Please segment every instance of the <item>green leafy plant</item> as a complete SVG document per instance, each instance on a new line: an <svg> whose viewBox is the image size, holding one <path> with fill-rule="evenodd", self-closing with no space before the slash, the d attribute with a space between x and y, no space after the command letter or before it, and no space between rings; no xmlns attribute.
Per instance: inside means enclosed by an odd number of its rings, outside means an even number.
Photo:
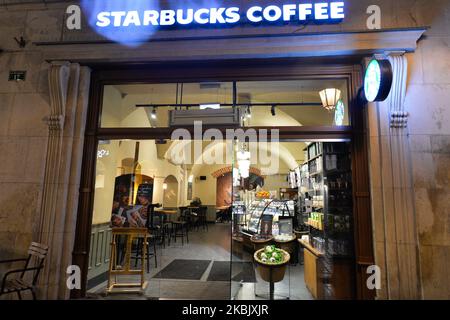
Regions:
<svg viewBox="0 0 450 320"><path fill-rule="evenodd" d="M271 246L266 246L262 252L261 252L259 257L260 259L263 263L272 264L279 264L283 262L284 262L284 255L282 251L274 245L269 245Z"/></svg>

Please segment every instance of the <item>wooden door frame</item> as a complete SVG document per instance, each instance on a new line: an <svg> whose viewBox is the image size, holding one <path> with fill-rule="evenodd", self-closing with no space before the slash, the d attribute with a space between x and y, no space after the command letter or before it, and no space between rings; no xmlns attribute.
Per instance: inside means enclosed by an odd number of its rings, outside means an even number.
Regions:
<svg viewBox="0 0 450 320"><path fill-rule="evenodd" d="M367 266L374 264L368 158L366 107L358 102L357 96L362 83L362 65L350 59L347 63L331 64L316 60L316 64L300 59L269 59L255 61L221 61L193 63L176 62L142 65L103 65L92 71L89 107L85 135L82 171L72 264L80 266L82 271L81 290L71 290L71 298L81 298L86 295L87 277L89 261L90 238L93 210L95 185L96 153L98 141L109 139L169 139L173 129L167 128L99 128L103 91L104 85L208 81L257 80L346 79L348 84L349 102L351 127L280 127L280 140L352 140L352 145L354 217L355 255L355 297L359 299L373 299L376 294L365 287Z"/></svg>

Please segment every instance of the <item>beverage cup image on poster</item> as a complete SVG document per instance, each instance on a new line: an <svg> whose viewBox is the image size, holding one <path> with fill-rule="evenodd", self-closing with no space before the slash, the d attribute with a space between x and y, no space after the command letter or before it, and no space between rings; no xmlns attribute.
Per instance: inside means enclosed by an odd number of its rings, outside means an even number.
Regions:
<svg viewBox="0 0 450 320"><path fill-rule="evenodd" d="M145 228L147 225L149 205L152 203L153 191L153 179L149 177L141 175L123 175L116 178L114 192L111 219L111 228Z"/></svg>

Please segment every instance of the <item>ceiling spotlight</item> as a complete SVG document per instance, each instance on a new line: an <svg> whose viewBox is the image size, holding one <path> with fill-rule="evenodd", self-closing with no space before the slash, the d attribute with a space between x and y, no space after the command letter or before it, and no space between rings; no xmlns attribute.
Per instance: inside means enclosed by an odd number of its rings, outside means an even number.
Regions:
<svg viewBox="0 0 450 320"><path fill-rule="evenodd" d="M252 117L250 105L249 107L248 105L247 110L247 118L251 118Z"/></svg>
<svg viewBox="0 0 450 320"><path fill-rule="evenodd" d="M276 107L277 106L273 105L272 104L271 111L272 116L276 116Z"/></svg>
<svg viewBox="0 0 450 320"><path fill-rule="evenodd" d="M156 119L157 118L156 107L153 107L153 109L151 113L151 117L152 119Z"/></svg>

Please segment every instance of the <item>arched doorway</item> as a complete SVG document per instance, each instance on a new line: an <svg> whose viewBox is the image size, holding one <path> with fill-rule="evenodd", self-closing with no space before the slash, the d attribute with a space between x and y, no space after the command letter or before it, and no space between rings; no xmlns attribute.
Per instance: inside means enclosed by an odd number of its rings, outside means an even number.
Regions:
<svg viewBox="0 0 450 320"><path fill-rule="evenodd" d="M172 175L168 175L165 179L163 183L163 207L166 208L176 208L178 205L178 196L179 184L177 178Z"/></svg>
<svg viewBox="0 0 450 320"><path fill-rule="evenodd" d="M226 206L230 206L232 203L233 183L232 168L233 167L229 166L216 171L211 175L217 179L216 186L216 206L219 207ZM257 186L261 187L264 186L264 179L259 169L252 167L250 169L250 174L248 178L242 180L242 185L243 189L256 189Z"/></svg>

